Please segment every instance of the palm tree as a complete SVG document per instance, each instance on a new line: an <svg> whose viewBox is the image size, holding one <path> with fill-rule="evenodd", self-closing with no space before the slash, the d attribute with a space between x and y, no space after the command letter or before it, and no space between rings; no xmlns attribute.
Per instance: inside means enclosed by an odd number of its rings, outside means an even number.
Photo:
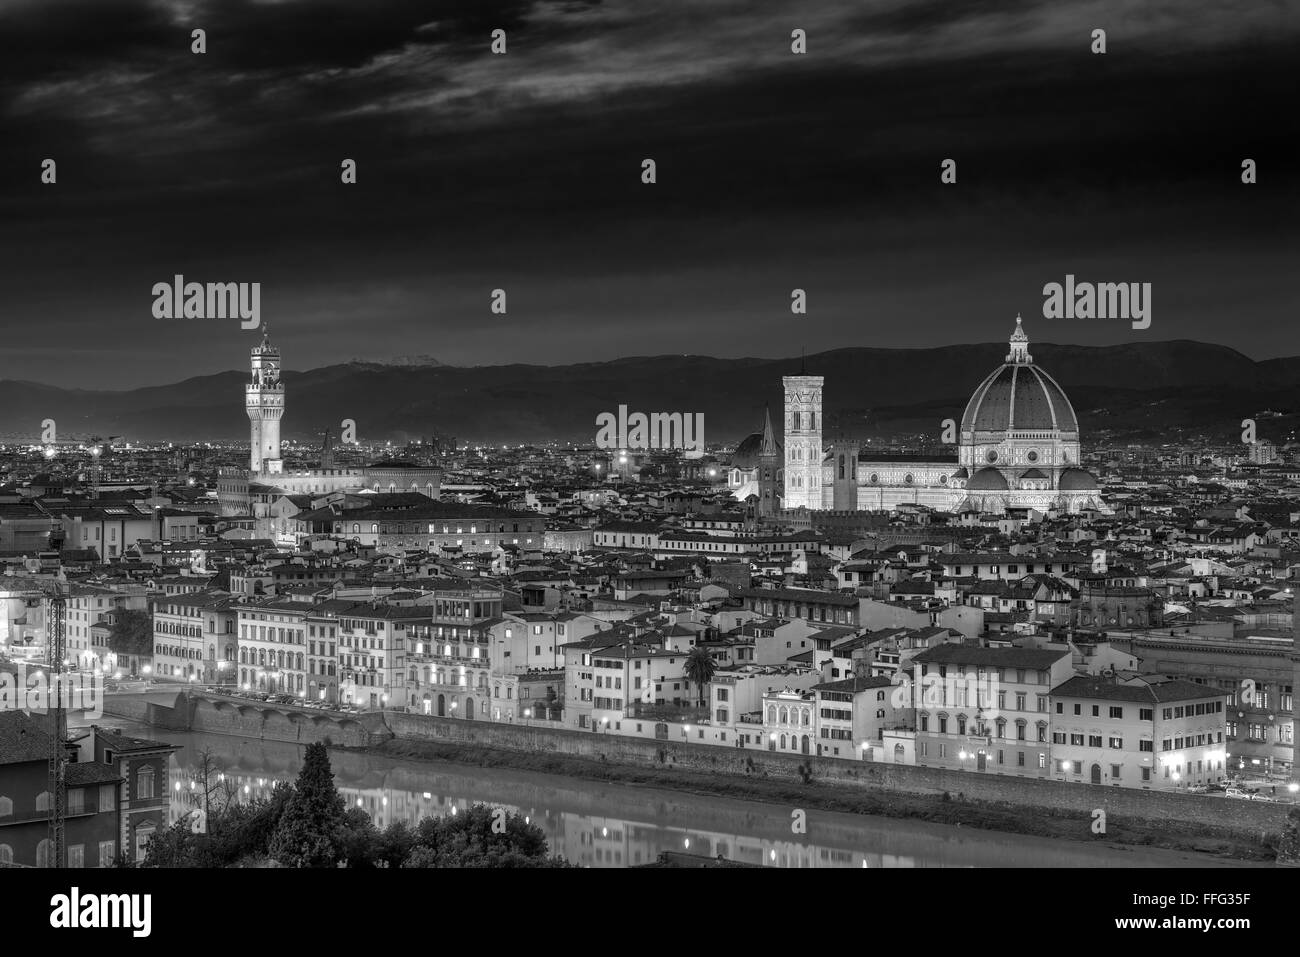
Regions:
<svg viewBox="0 0 1300 957"><path fill-rule="evenodd" d="M684 671L686 678L698 685L698 700L700 707L704 705L704 693L705 687L711 680L716 670L716 664L706 649L697 646L691 649L684 662Z"/></svg>

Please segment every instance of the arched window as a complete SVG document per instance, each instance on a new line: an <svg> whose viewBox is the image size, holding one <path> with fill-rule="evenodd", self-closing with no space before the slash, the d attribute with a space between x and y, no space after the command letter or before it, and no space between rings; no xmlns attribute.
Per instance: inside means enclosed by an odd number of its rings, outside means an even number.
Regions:
<svg viewBox="0 0 1300 957"><path fill-rule="evenodd" d="M50 839L44 839L37 844L36 865L39 868L47 868L51 866L50 861L52 850L52 845Z"/></svg>
<svg viewBox="0 0 1300 957"><path fill-rule="evenodd" d="M5 796L0 796L0 817L11 816L13 813L13 803L12 799Z"/></svg>
<svg viewBox="0 0 1300 957"><path fill-rule="evenodd" d="M8 844L0 844L0 866L12 865L13 861L13 850Z"/></svg>
<svg viewBox="0 0 1300 957"><path fill-rule="evenodd" d="M36 799L36 811L41 812L45 812L50 809L51 795L47 790L39 793Z"/></svg>
<svg viewBox="0 0 1300 957"><path fill-rule="evenodd" d="M842 452L839 456L838 467L838 476L841 480L845 478L846 462L846 457Z"/></svg>
<svg viewBox="0 0 1300 957"><path fill-rule="evenodd" d="M768 724L777 724L777 711L775 706L769 706L768 711Z"/></svg>

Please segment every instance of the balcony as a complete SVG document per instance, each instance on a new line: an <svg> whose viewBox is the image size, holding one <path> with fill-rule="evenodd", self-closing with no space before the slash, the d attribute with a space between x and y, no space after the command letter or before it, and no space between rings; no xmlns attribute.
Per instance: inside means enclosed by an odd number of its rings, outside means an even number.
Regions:
<svg viewBox="0 0 1300 957"><path fill-rule="evenodd" d="M447 655L440 653L433 653L427 652L421 653L409 652L408 659L412 662L434 664L462 665L472 667L481 667L486 668L490 667L490 658L485 652L478 657L469 656L458 654Z"/></svg>

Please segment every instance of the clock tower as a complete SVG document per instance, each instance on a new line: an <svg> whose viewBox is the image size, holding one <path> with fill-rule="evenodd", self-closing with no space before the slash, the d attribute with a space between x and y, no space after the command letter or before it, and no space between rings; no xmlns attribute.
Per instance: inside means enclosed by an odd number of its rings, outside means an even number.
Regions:
<svg viewBox="0 0 1300 957"><path fill-rule="evenodd" d="M280 378L281 363L279 350L270 343L267 328L263 325L263 340L251 350L251 380L246 386L246 409L250 422L250 474L279 474L282 469L280 450L280 420L284 411L284 386Z"/></svg>

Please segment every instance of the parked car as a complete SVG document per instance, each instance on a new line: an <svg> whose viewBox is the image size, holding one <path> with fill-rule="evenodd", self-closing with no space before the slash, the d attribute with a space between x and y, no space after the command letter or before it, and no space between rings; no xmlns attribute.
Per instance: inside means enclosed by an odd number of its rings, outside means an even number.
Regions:
<svg viewBox="0 0 1300 957"><path fill-rule="evenodd" d="M1209 790L1209 786L1202 784L1194 784L1187 787L1187 792L1193 794L1206 794Z"/></svg>
<svg viewBox="0 0 1300 957"><path fill-rule="evenodd" d="M1273 802L1275 799L1269 795L1262 792L1255 792L1250 795L1251 799L1256 801Z"/></svg>
<svg viewBox="0 0 1300 957"><path fill-rule="evenodd" d="M1245 799L1251 799L1251 793L1238 787L1228 787L1225 791L1225 795L1230 798Z"/></svg>

